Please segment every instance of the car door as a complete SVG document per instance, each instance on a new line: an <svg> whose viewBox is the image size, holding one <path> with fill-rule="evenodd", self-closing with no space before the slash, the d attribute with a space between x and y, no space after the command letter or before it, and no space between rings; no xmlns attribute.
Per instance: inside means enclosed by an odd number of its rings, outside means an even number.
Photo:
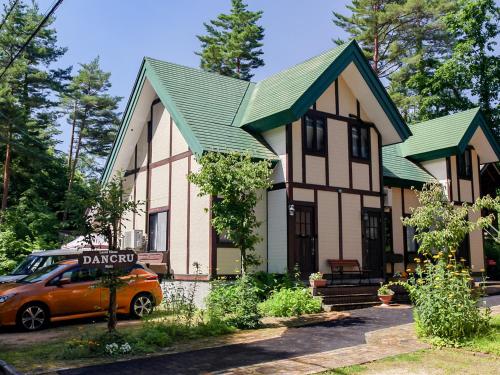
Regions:
<svg viewBox="0 0 500 375"><path fill-rule="evenodd" d="M130 305L132 299L135 294L136 285L140 280L137 275L133 274L132 270L126 270L120 278L123 284L117 289L117 309L121 312L128 312ZM102 302L103 308L107 310L109 306L109 290L104 288L103 287L101 295L102 297Z"/></svg>
<svg viewBox="0 0 500 375"><path fill-rule="evenodd" d="M97 269L83 269L77 266L64 272L50 282L48 287L52 289L49 292L49 297L51 313L53 317L72 315L94 313L102 311L101 296L101 288L97 287Z"/></svg>

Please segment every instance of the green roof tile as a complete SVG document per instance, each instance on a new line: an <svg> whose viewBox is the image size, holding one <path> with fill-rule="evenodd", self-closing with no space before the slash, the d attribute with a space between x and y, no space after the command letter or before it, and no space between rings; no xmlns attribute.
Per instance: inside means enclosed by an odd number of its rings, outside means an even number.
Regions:
<svg viewBox="0 0 500 375"><path fill-rule="evenodd" d="M407 187L413 186L418 187L427 182L435 180L434 177L414 163L403 156L401 150L401 144L396 144L382 147L383 175L385 185Z"/></svg>

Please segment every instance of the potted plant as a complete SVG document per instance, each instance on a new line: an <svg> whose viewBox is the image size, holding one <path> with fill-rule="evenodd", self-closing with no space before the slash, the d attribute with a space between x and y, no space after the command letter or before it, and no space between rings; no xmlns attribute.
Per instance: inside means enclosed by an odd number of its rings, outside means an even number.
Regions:
<svg viewBox="0 0 500 375"><path fill-rule="evenodd" d="M380 283L381 286L378 290L377 294L379 298L383 305L388 306L390 303L394 295L394 291L390 289L388 285L386 284Z"/></svg>
<svg viewBox="0 0 500 375"><path fill-rule="evenodd" d="M327 280L325 279L323 279L323 274L320 272L315 272L317 273L312 273L309 277L310 284L312 288L324 287L326 286Z"/></svg>

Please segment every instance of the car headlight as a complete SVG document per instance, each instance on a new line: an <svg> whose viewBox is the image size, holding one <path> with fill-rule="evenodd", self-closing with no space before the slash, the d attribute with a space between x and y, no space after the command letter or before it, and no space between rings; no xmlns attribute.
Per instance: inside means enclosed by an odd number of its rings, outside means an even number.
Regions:
<svg viewBox="0 0 500 375"><path fill-rule="evenodd" d="M0 303L3 303L12 298L15 294L8 294L0 296Z"/></svg>

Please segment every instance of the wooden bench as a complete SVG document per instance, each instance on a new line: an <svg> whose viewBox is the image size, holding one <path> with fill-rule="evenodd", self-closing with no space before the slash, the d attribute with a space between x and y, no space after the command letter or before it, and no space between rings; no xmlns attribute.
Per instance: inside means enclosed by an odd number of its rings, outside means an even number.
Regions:
<svg viewBox="0 0 500 375"><path fill-rule="evenodd" d="M148 252L138 253L138 262L143 264L150 269L160 275L168 274L168 251L163 251L161 252Z"/></svg>
<svg viewBox="0 0 500 375"><path fill-rule="evenodd" d="M345 276L350 277L355 276L359 277L359 284L361 284L362 278L367 277L370 284L370 270L364 269L361 267L359 261L355 259L328 259L327 262L331 268L332 276L332 282L336 275L340 275L341 282L344 280ZM348 267L348 270L344 269Z"/></svg>

